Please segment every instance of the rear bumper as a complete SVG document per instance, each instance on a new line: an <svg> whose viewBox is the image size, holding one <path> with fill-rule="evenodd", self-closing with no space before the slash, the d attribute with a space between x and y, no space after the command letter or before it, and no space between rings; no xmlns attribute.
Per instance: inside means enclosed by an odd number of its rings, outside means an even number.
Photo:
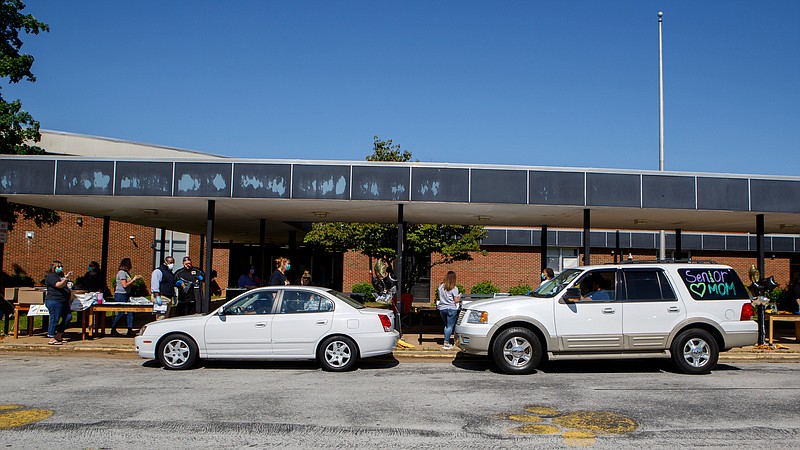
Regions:
<svg viewBox="0 0 800 450"><path fill-rule="evenodd" d="M365 358L370 357L388 354L392 353L399 339L399 334L395 329L390 332L381 332L367 335L359 338L359 349L361 357Z"/></svg>

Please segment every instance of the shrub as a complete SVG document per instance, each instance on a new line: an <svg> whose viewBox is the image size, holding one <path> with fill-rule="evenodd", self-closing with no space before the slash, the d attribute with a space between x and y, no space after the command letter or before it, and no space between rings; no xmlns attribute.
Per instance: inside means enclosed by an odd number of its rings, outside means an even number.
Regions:
<svg viewBox="0 0 800 450"><path fill-rule="evenodd" d="M372 294L376 293L374 286L370 283L364 282L354 284L351 288L351 293L360 293L365 295L366 299L372 300Z"/></svg>
<svg viewBox="0 0 800 450"><path fill-rule="evenodd" d="M512 295L516 296L517 295L524 295L532 290L530 286L528 285L517 285L517 286L510 287L508 292Z"/></svg>
<svg viewBox="0 0 800 450"><path fill-rule="evenodd" d="M33 278L25 274L20 274L8 275L3 272L3 285L6 287L33 287L35 283Z"/></svg>
<svg viewBox="0 0 800 450"><path fill-rule="evenodd" d="M485 281L478 283L472 287L470 293L473 294L478 294L491 295L500 292L500 289L489 281Z"/></svg>

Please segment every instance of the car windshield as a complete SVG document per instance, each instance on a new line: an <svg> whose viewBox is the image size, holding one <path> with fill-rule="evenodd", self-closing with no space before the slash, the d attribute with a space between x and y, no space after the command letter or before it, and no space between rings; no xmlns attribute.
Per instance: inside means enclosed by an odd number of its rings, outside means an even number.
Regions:
<svg viewBox="0 0 800 450"><path fill-rule="evenodd" d="M574 280L579 274L583 273L583 270L577 269L567 269L551 280L547 281L529 295L535 297L552 297L558 294Z"/></svg>
<svg viewBox="0 0 800 450"><path fill-rule="evenodd" d="M362 309L366 307L362 304L342 293L334 290L328 290L327 293L331 294L349 305L356 309Z"/></svg>

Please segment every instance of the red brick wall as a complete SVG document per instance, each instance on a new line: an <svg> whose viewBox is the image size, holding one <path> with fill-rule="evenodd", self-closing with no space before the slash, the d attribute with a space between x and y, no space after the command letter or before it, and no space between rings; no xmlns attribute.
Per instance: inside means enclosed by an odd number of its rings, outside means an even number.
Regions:
<svg viewBox="0 0 800 450"><path fill-rule="evenodd" d="M343 282L342 286L344 291L351 291L353 285L359 283L371 283L370 272L370 258L359 252L346 252L343 256Z"/></svg>
<svg viewBox="0 0 800 450"><path fill-rule="evenodd" d="M73 271L75 277L82 276L86 271L90 261L101 262L103 219L69 213L60 212L61 221L52 227L46 226L40 229L30 220L20 218L10 235L5 246L2 270L9 275L13 274L17 267L33 278L37 284L43 279L52 260L57 259L63 263L67 271ZM150 288L150 275L154 267L153 251L151 247L155 239L155 229L150 227L119 222L111 221L109 231L108 277L110 287L122 259L126 257L131 258L133 267L132 274L138 274L145 278L146 284ZM218 281L223 289L227 287L229 256L228 248L214 250L214 267L218 272ZM192 235L190 239L190 255L197 265L200 260L200 237ZM25 238L28 231L35 233L32 239ZM79 216L82 220L82 225L76 224ZM136 247L129 236L135 236ZM180 266L180 260L175 263Z"/></svg>

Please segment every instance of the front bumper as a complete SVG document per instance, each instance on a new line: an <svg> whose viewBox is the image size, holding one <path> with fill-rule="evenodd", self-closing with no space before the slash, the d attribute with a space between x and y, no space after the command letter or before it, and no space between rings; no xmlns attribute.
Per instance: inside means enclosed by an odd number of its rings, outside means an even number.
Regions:
<svg viewBox="0 0 800 450"><path fill-rule="evenodd" d="M477 325L466 324L456 326L455 333L456 345L465 353L475 355L488 355L491 341L489 334L491 326L485 324Z"/></svg>
<svg viewBox="0 0 800 450"><path fill-rule="evenodd" d="M135 344L136 350L141 357L147 359L155 359L156 348L157 340L157 336L135 336Z"/></svg>

